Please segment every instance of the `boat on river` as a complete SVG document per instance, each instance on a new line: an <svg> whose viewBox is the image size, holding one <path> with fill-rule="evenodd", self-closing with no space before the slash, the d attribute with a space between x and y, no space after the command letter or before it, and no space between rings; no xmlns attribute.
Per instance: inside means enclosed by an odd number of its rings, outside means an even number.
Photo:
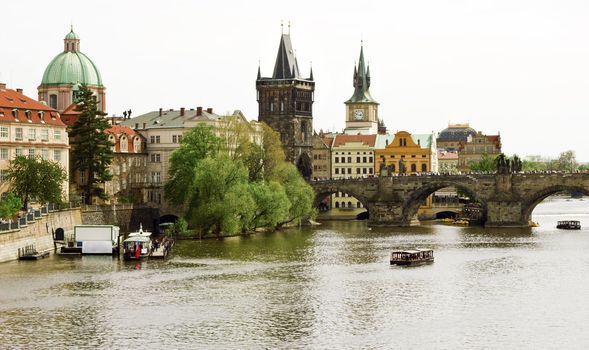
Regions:
<svg viewBox="0 0 589 350"><path fill-rule="evenodd" d="M152 244L151 243L151 232L147 231L143 231L142 225L140 223L140 229L135 232L129 233L128 237L123 242L123 258L126 260L139 260L148 257L151 253Z"/></svg>
<svg viewBox="0 0 589 350"><path fill-rule="evenodd" d="M581 227L580 221L574 220L565 220L563 221L558 221L556 227L559 229L578 230L582 228Z"/></svg>
<svg viewBox="0 0 589 350"><path fill-rule="evenodd" d="M429 249L416 249L412 250L395 251L391 252L390 263L392 265L401 265L410 266L426 264L434 262L433 250Z"/></svg>

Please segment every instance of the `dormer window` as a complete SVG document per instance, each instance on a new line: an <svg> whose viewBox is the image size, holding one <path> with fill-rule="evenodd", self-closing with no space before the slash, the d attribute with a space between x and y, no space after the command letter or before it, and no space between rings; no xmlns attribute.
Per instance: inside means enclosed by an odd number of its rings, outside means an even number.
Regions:
<svg viewBox="0 0 589 350"><path fill-rule="evenodd" d="M26 117L29 122L32 122L32 112L30 110L26 110L25 113Z"/></svg>
<svg viewBox="0 0 589 350"><path fill-rule="evenodd" d="M38 115L42 123L45 123L44 114L46 112L42 111L38 111Z"/></svg>
<svg viewBox="0 0 589 350"><path fill-rule="evenodd" d="M12 115L15 119L16 120L18 121L18 110L16 109L12 109Z"/></svg>

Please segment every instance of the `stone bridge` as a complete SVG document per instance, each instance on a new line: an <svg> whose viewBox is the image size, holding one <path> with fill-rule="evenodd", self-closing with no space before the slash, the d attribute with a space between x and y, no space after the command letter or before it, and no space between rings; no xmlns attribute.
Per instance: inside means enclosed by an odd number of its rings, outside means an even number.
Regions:
<svg viewBox="0 0 589 350"><path fill-rule="evenodd" d="M507 226L527 227L533 210L541 201L553 194L563 191L574 190L589 196L589 173L527 174L520 174L449 175L382 177L359 179L350 179L315 181L310 183L316 194L316 204L328 195L338 192L346 193L355 197L367 208L369 215L369 224L373 226L408 226L416 222L415 217L419 207L429 195L442 188L453 186L467 194L473 199L481 203L483 210L483 221L486 227Z"/></svg>

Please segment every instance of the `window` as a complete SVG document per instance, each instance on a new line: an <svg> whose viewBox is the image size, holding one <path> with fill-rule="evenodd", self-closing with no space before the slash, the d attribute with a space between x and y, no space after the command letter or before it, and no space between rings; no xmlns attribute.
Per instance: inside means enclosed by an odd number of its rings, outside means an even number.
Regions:
<svg viewBox="0 0 589 350"><path fill-rule="evenodd" d="M367 168L363 168L363 174L367 174Z"/></svg>
<svg viewBox="0 0 589 350"><path fill-rule="evenodd" d="M360 168L356 168L356 174L360 174L361 173L361 169Z"/></svg>
<svg viewBox="0 0 589 350"><path fill-rule="evenodd" d="M347 173L349 174L352 174L352 168L348 168L347 171L348 169Z"/></svg>
<svg viewBox="0 0 589 350"><path fill-rule="evenodd" d="M134 148L134 152L136 153L140 153L141 151L141 139L138 137L137 136L134 140L134 145L133 143Z"/></svg>
<svg viewBox="0 0 589 350"><path fill-rule="evenodd" d="M0 160L8 160L8 154L9 156L8 148L0 148Z"/></svg>
<svg viewBox="0 0 589 350"><path fill-rule="evenodd" d="M178 135L178 143L182 143L182 135Z"/></svg>
<svg viewBox="0 0 589 350"><path fill-rule="evenodd" d="M28 150L28 154L29 158L34 158L35 156L35 149L32 148Z"/></svg>
<svg viewBox="0 0 589 350"><path fill-rule="evenodd" d="M427 166L426 164L422 164L421 171L423 172L427 172Z"/></svg>
<svg viewBox="0 0 589 350"><path fill-rule="evenodd" d="M335 163L339 163L339 157L335 157Z"/></svg>
<svg viewBox="0 0 589 350"><path fill-rule="evenodd" d="M373 168L369 168L368 171L369 169L369 174L373 174Z"/></svg>
<svg viewBox="0 0 589 350"><path fill-rule="evenodd" d="M29 128L28 131L28 139L32 141L36 140L36 129L32 128Z"/></svg>
<svg viewBox="0 0 589 350"><path fill-rule="evenodd" d="M23 149L19 148L15 149L15 155L16 157L21 156L23 156Z"/></svg>
<svg viewBox="0 0 589 350"><path fill-rule="evenodd" d="M0 138L7 139L9 136L9 131L8 127L0 127Z"/></svg>
<svg viewBox="0 0 589 350"><path fill-rule="evenodd" d="M366 163L367 157L363 157L363 161L362 159L363 163ZM380 156L383 158L384 158L384 156Z"/></svg>
<svg viewBox="0 0 589 350"><path fill-rule="evenodd" d="M85 171L83 171L79 173L80 183L81 184L83 185L86 184L86 180Z"/></svg>
<svg viewBox="0 0 589 350"><path fill-rule="evenodd" d="M352 157L348 157L347 161L348 163L352 163Z"/></svg>
<svg viewBox="0 0 589 350"><path fill-rule="evenodd" d="M161 179L160 172L153 172L151 173L152 183L160 183Z"/></svg>
<svg viewBox="0 0 589 350"><path fill-rule="evenodd" d="M45 128L43 130L42 128L40 132L41 140L44 141L48 141L49 137L49 130Z"/></svg>
<svg viewBox="0 0 589 350"><path fill-rule="evenodd" d="M44 123L45 118L44 117L44 113L46 112L42 111L38 111L38 115L42 123Z"/></svg>
<svg viewBox="0 0 589 350"><path fill-rule="evenodd" d="M25 113L25 115L29 122L33 121L32 120L32 112L30 110L26 110Z"/></svg>
<svg viewBox="0 0 589 350"><path fill-rule="evenodd" d="M155 154L157 153L152 153L151 156L151 162L154 163L159 163L161 160L160 154L159 153Z"/></svg>
<svg viewBox="0 0 589 350"><path fill-rule="evenodd" d="M49 154L49 153L48 149L42 149L41 151L41 155L42 159L47 160L48 160Z"/></svg>
<svg viewBox="0 0 589 350"><path fill-rule="evenodd" d="M61 162L61 150L54 150L53 153L53 157L54 161L59 162Z"/></svg>
<svg viewBox="0 0 589 350"><path fill-rule="evenodd" d="M62 135L61 130L54 130L54 139L56 140L60 140L62 139Z"/></svg>
<svg viewBox="0 0 589 350"><path fill-rule="evenodd" d="M172 143L177 143L177 135L172 135Z"/></svg>
<svg viewBox="0 0 589 350"><path fill-rule="evenodd" d="M416 172L416 170L417 172L416 167L417 169L416 164L411 164L411 172Z"/></svg>
<svg viewBox="0 0 589 350"><path fill-rule="evenodd" d="M23 129L19 127L20 128L15 128L15 140L22 140L23 138Z"/></svg>
<svg viewBox="0 0 589 350"><path fill-rule="evenodd" d="M339 168L335 168L335 174L339 174Z"/></svg>
<svg viewBox="0 0 589 350"><path fill-rule="evenodd" d="M361 157L356 157L356 162L359 163L361 162Z"/></svg>
<svg viewBox="0 0 589 350"><path fill-rule="evenodd" d="M369 163L372 163L373 161L373 157L371 157L373 156L369 157Z"/></svg>
<svg viewBox="0 0 589 350"><path fill-rule="evenodd" d="M128 150L128 139L125 137L121 137L120 142L120 148L121 152L127 152Z"/></svg>

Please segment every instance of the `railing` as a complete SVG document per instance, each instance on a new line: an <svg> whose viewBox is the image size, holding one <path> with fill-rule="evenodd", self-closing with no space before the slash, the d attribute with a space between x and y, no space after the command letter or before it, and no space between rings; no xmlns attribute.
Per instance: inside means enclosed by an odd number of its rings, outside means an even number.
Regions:
<svg viewBox="0 0 589 350"><path fill-rule="evenodd" d="M58 205L53 203L50 203L38 209L34 209L20 216L14 220L9 220L6 222L0 222L0 232L10 231L17 230L28 225L28 224L40 219L44 216L56 211L60 210L76 208L80 207L79 203L66 203Z"/></svg>
<svg viewBox="0 0 589 350"><path fill-rule="evenodd" d="M33 255L37 254L37 251L34 244L30 244L32 245L28 245L22 248L18 248L18 256L19 258L25 256Z"/></svg>

